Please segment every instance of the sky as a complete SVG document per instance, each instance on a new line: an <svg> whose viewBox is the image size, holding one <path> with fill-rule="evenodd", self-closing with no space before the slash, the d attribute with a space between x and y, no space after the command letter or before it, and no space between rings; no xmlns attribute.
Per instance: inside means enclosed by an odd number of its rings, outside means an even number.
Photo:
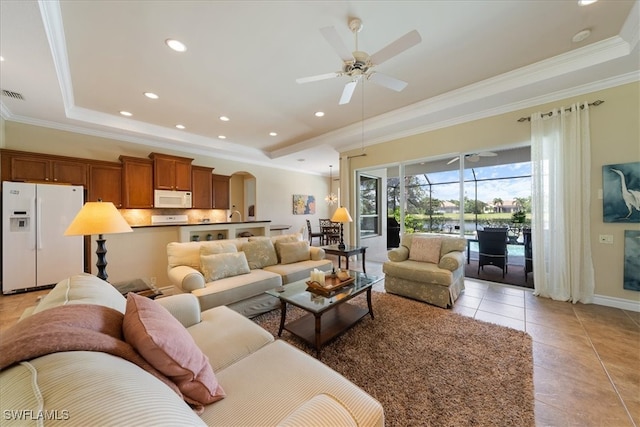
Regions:
<svg viewBox="0 0 640 427"><path fill-rule="evenodd" d="M516 197L526 198L531 196L531 162L475 168L475 175L478 180L478 200L491 204L495 198L501 198L505 204L509 204ZM459 170L428 174L429 180L434 184L441 182L456 182L455 184L439 185L433 185L433 197L442 200L459 199L459 186L458 182ZM472 170L468 168L465 172L465 196L470 199L474 199L475 187ZM484 181L485 179L512 178L506 179ZM526 177L524 178L513 178L515 177Z"/></svg>

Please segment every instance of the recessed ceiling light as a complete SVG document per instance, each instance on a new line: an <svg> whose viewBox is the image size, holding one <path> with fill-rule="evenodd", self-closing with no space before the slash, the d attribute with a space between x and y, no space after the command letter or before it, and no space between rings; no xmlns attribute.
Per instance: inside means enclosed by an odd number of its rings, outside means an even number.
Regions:
<svg viewBox="0 0 640 427"><path fill-rule="evenodd" d="M315 113L315 116L318 117L322 117L326 114L324 112L320 111L319 111Z"/></svg>
<svg viewBox="0 0 640 427"><path fill-rule="evenodd" d="M124 116L131 117L133 114L127 111L120 111L120 114Z"/></svg>
<svg viewBox="0 0 640 427"><path fill-rule="evenodd" d="M584 6L592 4L598 1L599 0L578 0L578 4L581 6Z"/></svg>
<svg viewBox="0 0 640 427"><path fill-rule="evenodd" d="M144 95L148 98L153 99L157 99L160 97L156 94L151 92L144 92Z"/></svg>
<svg viewBox="0 0 640 427"><path fill-rule="evenodd" d="M223 140L227 138L226 137L225 135L219 135L218 138L219 139Z"/></svg>
<svg viewBox="0 0 640 427"><path fill-rule="evenodd" d="M591 30L589 29L585 29L577 33L572 37L572 41L575 43L580 42L586 39L590 36L591 32Z"/></svg>
<svg viewBox="0 0 640 427"><path fill-rule="evenodd" d="M175 51L179 52L183 52L187 50L187 47L181 42L177 40L173 39L169 39L165 40L165 44Z"/></svg>
<svg viewBox="0 0 640 427"><path fill-rule="evenodd" d="M182 130L186 128L185 126L181 124L177 124L176 126L175 124L175 127Z"/></svg>
<svg viewBox="0 0 640 427"><path fill-rule="evenodd" d="M228 121L230 120L229 117L225 116L221 116L218 118L222 121Z"/></svg>
<svg viewBox="0 0 640 427"><path fill-rule="evenodd" d="M296 160L299 162L303 162L306 160L304 158L300 158Z"/></svg>
<svg viewBox="0 0 640 427"><path fill-rule="evenodd" d="M272 136L276 136L278 135L277 132L270 132L269 135Z"/></svg>
<svg viewBox="0 0 640 427"><path fill-rule="evenodd" d="M4 57L0 56L0 61L4 61Z"/></svg>

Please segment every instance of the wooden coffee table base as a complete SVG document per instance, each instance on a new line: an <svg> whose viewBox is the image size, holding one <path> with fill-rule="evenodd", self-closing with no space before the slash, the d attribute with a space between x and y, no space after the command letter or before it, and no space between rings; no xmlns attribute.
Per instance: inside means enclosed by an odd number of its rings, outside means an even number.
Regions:
<svg viewBox="0 0 640 427"><path fill-rule="evenodd" d="M316 355L319 360L321 349L325 344L338 336L347 330L368 314L374 319L371 302L371 288L367 289L367 301L368 309L346 303L338 304L333 308L324 312L316 314L309 313L298 319L288 324L285 324L286 316L286 302L281 299L281 321L278 336L281 336L283 330L286 330L310 344L316 351Z"/></svg>

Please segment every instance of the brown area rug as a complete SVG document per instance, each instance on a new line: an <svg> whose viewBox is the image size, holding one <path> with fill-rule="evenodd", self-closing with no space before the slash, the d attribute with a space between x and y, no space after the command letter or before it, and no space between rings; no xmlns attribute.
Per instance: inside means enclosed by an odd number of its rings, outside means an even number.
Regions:
<svg viewBox="0 0 640 427"><path fill-rule="evenodd" d="M531 337L524 332L471 319L437 307L385 293L372 292L375 320L367 316L351 329L323 348L320 360L340 373L376 398L384 407L387 426L534 426L533 358ZM252 319L276 336L279 326L280 310L275 310ZM285 330L281 338L314 356L316 352L299 339ZM296 308L287 309L287 321L300 317L305 312ZM358 297L349 303L366 305L365 297Z"/></svg>

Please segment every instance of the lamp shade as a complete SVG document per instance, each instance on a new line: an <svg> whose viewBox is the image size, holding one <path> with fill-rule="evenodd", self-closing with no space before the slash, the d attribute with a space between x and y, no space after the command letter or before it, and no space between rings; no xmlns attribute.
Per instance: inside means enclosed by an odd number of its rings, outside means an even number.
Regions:
<svg viewBox="0 0 640 427"><path fill-rule="evenodd" d="M86 202L82 208L64 233L65 236L110 234L132 232L132 229L112 202Z"/></svg>
<svg viewBox="0 0 640 427"><path fill-rule="evenodd" d="M347 209L346 208L341 206L335 211L331 219L332 222L345 223L351 222L353 221Z"/></svg>

